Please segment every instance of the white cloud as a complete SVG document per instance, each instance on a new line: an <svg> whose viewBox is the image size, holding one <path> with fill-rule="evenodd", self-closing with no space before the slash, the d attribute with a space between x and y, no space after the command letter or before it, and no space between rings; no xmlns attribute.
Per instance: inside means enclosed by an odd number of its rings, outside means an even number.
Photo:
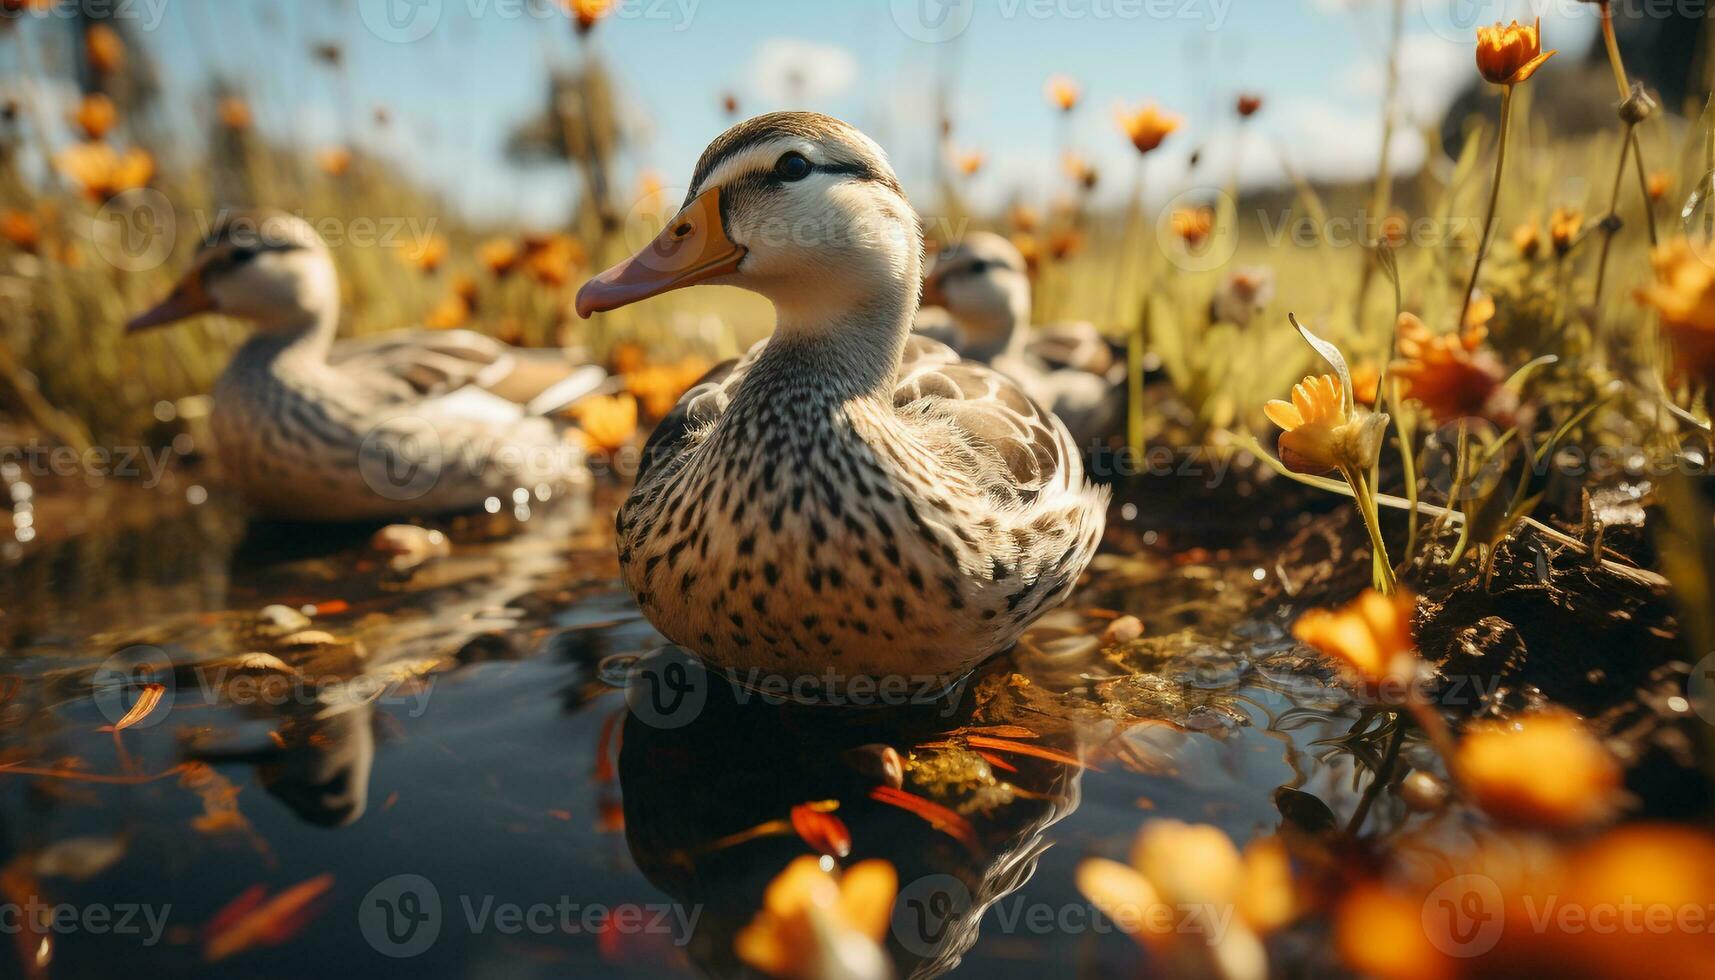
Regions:
<svg viewBox="0 0 1715 980"><path fill-rule="evenodd" d="M1400 106L1412 121L1424 123L1438 118L1462 89L1475 80L1474 44L1456 44L1432 33L1413 33L1402 38L1400 52ZM1354 64L1345 74L1342 85L1353 93L1379 102L1385 91L1385 65L1375 62Z"/></svg>
<svg viewBox="0 0 1715 980"><path fill-rule="evenodd" d="M858 65L856 57L845 48L794 38L770 38L761 42L752 57L747 73L751 93L762 103L770 105L802 105L837 98L849 90L857 77Z"/></svg>

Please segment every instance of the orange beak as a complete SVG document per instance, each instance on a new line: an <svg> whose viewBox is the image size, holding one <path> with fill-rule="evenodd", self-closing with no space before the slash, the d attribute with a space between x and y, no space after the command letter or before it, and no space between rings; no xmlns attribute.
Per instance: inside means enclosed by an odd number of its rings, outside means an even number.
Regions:
<svg viewBox="0 0 1715 980"><path fill-rule="evenodd" d="M129 334L170 324L213 309L213 302L204 290L200 275L193 271L177 284L171 293L155 307L131 320L126 326L125 332Z"/></svg>
<svg viewBox="0 0 1715 980"><path fill-rule="evenodd" d="M576 306L579 317L588 318L594 313L612 310L668 291L689 286L736 271L747 250L733 243L724 231L718 187L705 192L685 207L647 247L587 282L577 293Z"/></svg>

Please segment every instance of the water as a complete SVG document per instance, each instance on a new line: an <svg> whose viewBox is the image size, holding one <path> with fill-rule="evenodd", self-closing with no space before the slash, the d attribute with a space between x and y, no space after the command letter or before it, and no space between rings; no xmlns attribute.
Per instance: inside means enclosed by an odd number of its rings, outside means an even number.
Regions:
<svg viewBox="0 0 1715 980"><path fill-rule="evenodd" d="M808 848L785 822L795 805L832 800L852 839L851 860L882 856L898 867L902 889L888 948L901 972L1022 977L1050 969L1136 973L1143 954L1091 911L1072 883L1084 855L1124 856L1132 834L1150 816L1214 822L1242 841L1280 826L1279 786L1315 794L1343 819L1356 807L1350 758L1319 742L1345 733L1357 711L1285 635L1283 611L1264 598L1262 559L1242 551L1194 561L1152 548L1102 556L1088 586L1005 656L947 696L889 710L833 711L770 703L670 658L619 582L610 540L615 489L590 500L532 501L528 512L441 523L455 542L453 556L404 573L390 569L361 532L251 527L216 487L199 506L176 494L116 493L82 535L39 538L6 562L0 599L0 886L6 901L136 910L128 931L80 920L41 937L9 935L8 970L74 977L122 969L169 975L507 976L735 972L731 937L752 917L769 877ZM942 828L876 794L878 744L913 759L904 789L957 810L969 827ZM1114 652L1092 641L1117 611L1142 617L1145 639ZM235 939L229 923L281 894L309 899L275 906L265 928ZM106 732L151 684L161 684L162 702L136 727ZM1300 935L1276 937L1274 955L1300 964L1318 959ZM661 701L691 676L695 704L664 713Z"/></svg>

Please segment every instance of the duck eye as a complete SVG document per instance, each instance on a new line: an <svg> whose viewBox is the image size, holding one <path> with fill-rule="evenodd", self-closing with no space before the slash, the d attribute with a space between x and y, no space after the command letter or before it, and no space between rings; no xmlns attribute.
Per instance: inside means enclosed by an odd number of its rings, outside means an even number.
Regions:
<svg viewBox="0 0 1715 980"><path fill-rule="evenodd" d="M801 180L808 176L812 170L812 166L806 157L800 153L793 151L785 154L778 160L774 168L776 176L785 181L792 182Z"/></svg>

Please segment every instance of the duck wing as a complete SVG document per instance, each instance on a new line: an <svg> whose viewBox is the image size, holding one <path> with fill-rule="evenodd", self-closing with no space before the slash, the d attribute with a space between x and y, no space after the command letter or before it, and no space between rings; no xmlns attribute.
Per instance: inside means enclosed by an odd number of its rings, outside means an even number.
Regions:
<svg viewBox="0 0 1715 980"><path fill-rule="evenodd" d="M357 378L393 400L407 401L444 396L465 388L477 388L522 406L531 414L548 414L567 405L598 387L605 379L605 372L590 365L577 365L557 351L516 348L471 330L403 330L337 342L329 352L329 363L349 377Z"/></svg>
<svg viewBox="0 0 1715 980"><path fill-rule="evenodd" d="M942 459L1000 501L1026 505L1048 491L1082 486L1082 462L1063 423L1029 398L1018 384L984 364L961 360L950 348L926 338L914 337L908 340L893 401L902 419L912 423L937 458Z"/></svg>
<svg viewBox="0 0 1715 980"><path fill-rule="evenodd" d="M659 462L671 459L682 452L692 434L717 420L726 407L729 387L742 375L742 371L761 349L760 343L743 357L729 359L718 364L702 376L661 420L650 435L643 450L636 482L642 483L647 473Z"/></svg>

